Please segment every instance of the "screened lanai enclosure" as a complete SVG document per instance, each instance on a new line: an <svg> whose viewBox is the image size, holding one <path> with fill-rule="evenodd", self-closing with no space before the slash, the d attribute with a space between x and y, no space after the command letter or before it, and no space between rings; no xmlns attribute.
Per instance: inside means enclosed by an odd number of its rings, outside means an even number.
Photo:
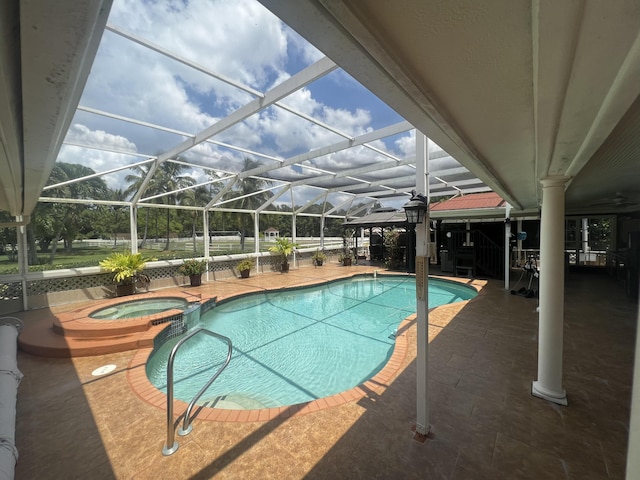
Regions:
<svg viewBox="0 0 640 480"><path fill-rule="evenodd" d="M341 32L324 36L303 26L321 17L305 4L293 18L283 6L269 1L158 3L107 0L96 2L57 2L51 5L7 3L2 6L2 25L7 44L21 47L3 51L3 141L0 201L0 270L4 299L14 300L53 291L103 285L97 263L112 250L140 251L159 261L151 264L162 278L174 276L182 257L211 258L210 271L233 268L236 255L251 255L270 269L268 250L275 232L301 246L294 254L301 259L318 249L341 248L344 223L380 209L401 209L421 181L416 171L425 162L429 197L433 200L493 190L509 203L511 216L536 219L540 217L541 191L538 180L548 175L566 176L566 213L581 218L626 214L621 240L628 250L638 207L636 146L637 104L633 92L632 21L614 42L618 57L605 56L609 73L598 69L598 96L589 95L590 117L574 100L553 108L531 108L521 99L532 98L528 81L499 74L500 83L483 77L454 92L468 72L440 62L439 53L458 44L452 36L430 54L432 83L419 86L401 69L384 65L391 60L374 40L376 63L356 51L369 40L348 40L340 49L329 40ZM529 133L543 131L529 120L563 129L566 134L533 149ZM535 77L542 98L564 98L553 89L564 82ZM488 66L498 51L508 66L513 50L501 51L508 42L485 49ZM588 71L570 75L552 60L558 78L591 78ZM504 28L504 38L515 38L520 27ZM581 36L581 51L591 51L589 36ZM579 127L558 119L563 108L562 118L581 118ZM473 135L464 134L467 122L480 126ZM577 98L585 89L567 80ZM425 149L415 148L424 140L420 131L430 136ZM539 51L553 59L557 49ZM414 70L424 77L424 61ZM576 59L576 69L590 68ZM596 7L587 13L599 19ZM461 42L468 30L458 31Z"/></svg>
<svg viewBox="0 0 640 480"><path fill-rule="evenodd" d="M397 374L363 383L360 396L345 398L346 403L300 416L245 414L251 426L219 425L184 445L182 462L160 462L148 455L152 439L145 432L161 394L149 388L146 400L132 386L146 383L143 366L163 324L136 335L135 354L92 352L97 358L64 363L34 359L25 351L4 355L13 391L22 376L12 358L19 358L28 377L17 422L26 441L20 466L28 479L59 474L55 467L89 468L75 476L175 474L206 478L207 473L261 472L292 463L291 449L310 453L300 457L299 477L364 475L419 478L430 475L498 477L613 478L638 478L640 372L637 300L640 276L640 13L637 0L556 2L546 0L436 1L270 0L38 0L0 2L0 315L9 345L18 340L43 339L68 352L69 344L86 347L90 337L62 338L58 315L76 322L77 304L127 302L114 297L114 278L98 264L113 252L138 251L145 259L151 297L174 292L209 306L228 295L322 282L360 272L381 278L378 264L348 269L337 262L338 254L367 247L374 235L348 230L376 214L389 213L391 226L403 228L403 206L416 201L425 220L415 222L415 249L416 316L388 339L405 341ZM427 307L433 255L461 282L482 286L479 297L443 315ZM536 299L511 293L508 268L513 241L519 253L534 249L540 261L527 279L539 278ZM480 232L502 248L496 259L504 271L504 281L476 276ZM204 261L205 284L193 289L181 268L186 258ZM289 275L272 249L282 237L293 243ZM125 363L101 382L87 374L112 359ZM468 200L474 193L499 198L490 213ZM132 434L131 424L110 413L127 408L145 425ZM253 279L237 278L241 259L255 262ZM0 465L15 464L18 455L11 438L5 456ZM334 265L313 268L310 260L321 251ZM460 204L454 212L432 206L441 199ZM210 443L209 432L237 443ZM168 431L174 424L170 400L166 402ZM593 271L603 261L614 279ZM108 342L125 340L108 329Z"/></svg>
<svg viewBox="0 0 640 480"><path fill-rule="evenodd" d="M383 207L400 209L416 187L416 161L416 133L415 128L256 1L245 3L240 17L227 2L192 2L168 13L162 4L146 5L115 1L109 14L88 7L86 14L96 16L95 30L88 30L71 63L68 82L85 83L74 111L60 111L55 91L37 77L50 64L66 62L56 42L47 53L23 32L24 68L35 80L24 87L39 94L23 97L26 114L37 108L39 117L52 116L58 128L51 132L45 124L31 133L43 138L27 153L42 159L39 169L27 172L33 189L3 199L0 246L6 256L1 272L7 274L3 297L15 300L68 288L97 287L104 282L96 263L111 250L139 250L157 261L154 277L174 276L180 258L195 257L212 258L211 270L232 268L228 255L253 253L268 268L270 239L265 240L264 230L274 229L300 246L297 255L342 246L343 223ZM491 189L434 142L428 142L429 194L436 199ZM46 29L71 20L57 19L25 6L19 14ZM187 27L196 15L199 19L198 30ZM64 268L75 268L71 279ZM96 27L106 21L105 30Z"/></svg>

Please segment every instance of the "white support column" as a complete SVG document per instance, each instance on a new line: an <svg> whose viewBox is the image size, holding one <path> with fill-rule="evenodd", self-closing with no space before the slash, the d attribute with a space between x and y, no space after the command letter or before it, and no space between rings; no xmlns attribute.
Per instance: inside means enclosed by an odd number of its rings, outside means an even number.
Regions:
<svg viewBox="0 0 640 480"><path fill-rule="evenodd" d="M627 459L626 480L634 480L640 478L640 456L636 454L640 448L640 329L636 329L635 356L635 364L633 372L633 383L629 429L629 441L627 453ZM640 324L640 308L638 311L638 324Z"/></svg>
<svg viewBox="0 0 640 480"><path fill-rule="evenodd" d="M207 263L207 269L205 279L208 282L210 278L209 268L210 252L209 212L206 208L203 211L203 254L205 259Z"/></svg>
<svg viewBox="0 0 640 480"><path fill-rule="evenodd" d="M325 241L324 237L325 219L324 215L323 214L320 218L320 248L324 250L324 245Z"/></svg>
<svg viewBox="0 0 640 480"><path fill-rule="evenodd" d="M581 248L585 265L590 259L589 252L589 218L582 218L581 234L582 242L582 248ZM578 258L578 263L580 263Z"/></svg>
<svg viewBox="0 0 640 480"><path fill-rule="evenodd" d="M505 264L504 281L504 286L505 290L510 290L510 281L511 259L510 243L511 231L510 214L511 206L507 203L505 207L505 242L504 247L505 251L504 260Z"/></svg>
<svg viewBox="0 0 640 480"><path fill-rule="evenodd" d="M208 259L210 256L210 241L209 218L209 211L204 209L203 214L203 225L204 257Z"/></svg>
<svg viewBox="0 0 640 480"><path fill-rule="evenodd" d="M427 211L423 223L416 226L416 291L417 313L417 377L416 381L417 389L417 404L416 433L425 436L430 432L429 417L428 392L428 344L429 340L428 329L428 242L429 216ZM428 171L428 138L416 129L416 193L423 193L429 199L429 192L427 179ZM424 266L424 270L417 267L421 261Z"/></svg>
<svg viewBox="0 0 640 480"><path fill-rule="evenodd" d="M536 396L561 405L567 405L566 393L562 386L564 291L565 264L564 259L564 241L565 207L564 190L568 177L548 177L541 180L542 188L542 198L540 254L541 265L539 283L539 315L538 378L532 384L532 395Z"/></svg>
<svg viewBox="0 0 640 480"><path fill-rule="evenodd" d="M259 264L260 241L259 222L259 212L255 211L254 214L254 245L255 263L256 273L259 272L260 265Z"/></svg>
<svg viewBox="0 0 640 480"><path fill-rule="evenodd" d="M522 253L522 239L518 235L517 242L517 263L519 266ZM522 232L522 219L518 219L517 222L517 229L518 233Z"/></svg>
<svg viewBox="0 0 640 480"><path fill-rule="evenodd" d="M17 228L18 254L18 266L21 277L23 310L28 310L28 290L26 278L26 274L29 272L28 253L28 242L26 225L19 225ZM20 224L25 219L21 216L15 218Z"/></svg>
<svg viewBox="0 0 640 480"><path fill-rule="evenodd" d="M433 231L434 235L433 234L434 240L433 245L430 246L429 254L430 256L430 262L438 264L438 251L437 246L439 241L440 241L438 233L438 226L437 221L433 220L431 224L431 227ZM433 253L435 257L431 257L431 253ZM429 239L431 236L429 231ZM434 246L432 246L435 245L435 249Z"/></svg>
<svg viewBox="0 0 640 480"><path fill-rule="evenodd" d="M296 244L297 232L297 217L295 213L293 213L292 216L292 243ZM295 248L294 247L293 256L293 267L296 268L297 253Z"/></svg>
<svg viewBox="0 0 640 480"><path fill-rule="evenodd" d="M466 220L466 231L465 244L466 246L470 246L471 242L471 234L470 232L471 228L471 224L470 220Z"/></svg>
<svg viewBox="0 0 640 480"><path fill-rule="evenodd" d="M138 253L137 236L137 207L131 204L130 209L130 237L131 253Z"/></svg>

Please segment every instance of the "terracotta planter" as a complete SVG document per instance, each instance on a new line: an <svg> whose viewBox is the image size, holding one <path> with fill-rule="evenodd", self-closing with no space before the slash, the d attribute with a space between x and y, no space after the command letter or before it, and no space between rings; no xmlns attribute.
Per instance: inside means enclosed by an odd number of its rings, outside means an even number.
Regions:
<svg viewBox="0 0 640 480"><path fill-rule="evenodd" d="M191 275L190 277L189 275L190 281L190 285L193 286L200 286L201 284L201 275Z"/></svg>
<svg viewBox="0 0 640 480"><path fill-rule="evenodd" d="M250 274L250 270L241 270L240 272L241 278L249 278Z"/></svg>

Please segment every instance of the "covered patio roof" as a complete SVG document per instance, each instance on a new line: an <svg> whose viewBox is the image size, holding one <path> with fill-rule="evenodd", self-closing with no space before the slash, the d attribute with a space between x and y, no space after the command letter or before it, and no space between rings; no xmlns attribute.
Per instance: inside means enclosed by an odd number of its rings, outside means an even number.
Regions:
<svg viewBox="0 0 640 480"><path fill-rule="evenodd" d="M391 210L375 211L362 217L352 219L344 223L345 226L368 228L373 227L407 227L407 222L406 215L404 210L400 209L401 210Z"/></svg>

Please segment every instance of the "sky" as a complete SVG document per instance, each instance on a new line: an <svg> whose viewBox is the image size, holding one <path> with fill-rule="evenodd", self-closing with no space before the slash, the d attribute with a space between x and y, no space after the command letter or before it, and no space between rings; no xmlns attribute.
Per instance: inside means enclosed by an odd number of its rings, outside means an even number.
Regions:
<svg viewBox="0 0 640 480"><path fill-rule="evenodd" d="M99 173L144 160L144 155L157 155L183 142L187 137L205 129L255 98L252 94L150 49L106 29L76 113L57 161L83 164ZM250 90L265 92L321 58L323 54L308 43L257 2L252 0L192 0L188 1L114 0L108 25L150 42L215 74L232 79ZM213 137L215 141L233 145L261 155L235 151L212 143L204 143L182 155L188 161L224 171L239 171L243 158L247 155L267 164L343 140L341 136L278 107L270 107ZM338 69L283 99L284 104L329 125L349 136L356 136L402 121L400 117L342 70ZM371 163L380 155L366 147L354 151L343 151L313 160L309 165L333 171ZM371 143L401 159L413 155L415 150L414 132ZM96 114L85 109L93 109L165 127L173 132L160 131ZM130 169L103 177L111 188L125 188L124 178ZM291 181L309 174L307 169L291 168L281 174ZM293 201L299 205L319 192L300 188L300 197ZM201 169L189 172L198 182L206 179ZM77 145L100 145L100 149L83 148ZM108 149L140 155L115 153ZM334 196L334 203L346 198Z"/></svg>

